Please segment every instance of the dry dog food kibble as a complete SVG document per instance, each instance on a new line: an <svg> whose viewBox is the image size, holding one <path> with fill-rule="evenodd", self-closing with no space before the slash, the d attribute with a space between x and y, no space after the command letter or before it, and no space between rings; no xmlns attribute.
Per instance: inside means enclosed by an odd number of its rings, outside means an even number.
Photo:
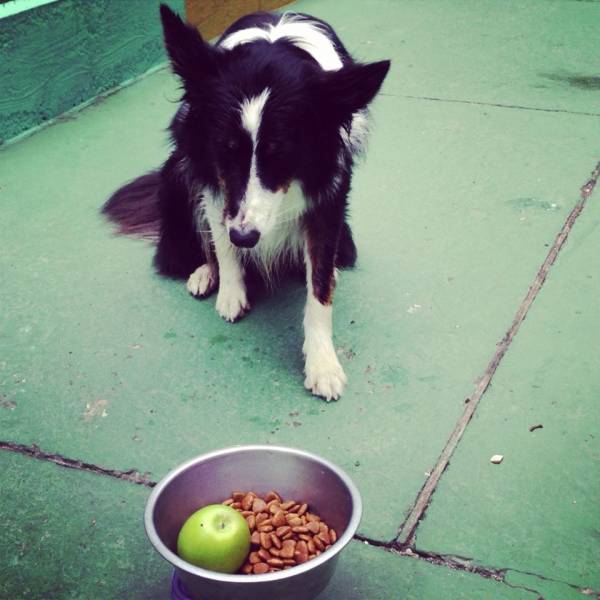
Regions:
<svg viewBox="0 0 600 600"><path fill-rule="evenodd" d="M259 574L283 570L305 562L321 554L337 541L337 533L319 518L318 514L310 513L307 503L298 503L292 500L284 501L277 492L271 491L263 498L253 492L244 492L236 491L222 503L231 506L245 517L251 533L251 551L239 572L246 574Z"/></svg>

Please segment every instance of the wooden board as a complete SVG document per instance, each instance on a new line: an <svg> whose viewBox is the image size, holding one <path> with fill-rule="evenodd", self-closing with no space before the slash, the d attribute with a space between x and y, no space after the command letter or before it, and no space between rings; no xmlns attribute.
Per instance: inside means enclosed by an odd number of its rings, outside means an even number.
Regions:
<svg viewBox="0 0 600 600"><path fill-rule="evenodd" d="M243 15L260 10L270 11L290 3L290 0L186 0L185 5L187 21L196 26L205 38L209 40L223 33L230 24Z"/></svg>

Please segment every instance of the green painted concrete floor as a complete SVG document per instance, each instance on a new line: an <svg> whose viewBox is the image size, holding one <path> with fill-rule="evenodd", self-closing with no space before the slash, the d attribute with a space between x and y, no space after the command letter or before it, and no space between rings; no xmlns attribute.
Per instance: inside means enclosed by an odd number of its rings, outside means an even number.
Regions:
<svg viewBox="0 0 600 600"><path fill-rule="evenodd" d="M0 270L0 599L166 599L170 570L148 545L143 532L142 513L151 485L181 461L211 449L242 443L273 443L304 447L331 459L349 472L362 492L365 508L358 536L344 553L323 600L600 598L600 363L597 350L600 337L600 198L594 188L600 156L600 47L597 43L600 3L568 1L345 2L302 0L293 7L331 21L349 48L363 61L391 57L394 67L373 109L375 125L367 161L358 168L352 194L352 221L359 250L359 267L341 275L335 303L335 341L350 384L341 401L327 405L302 389L301 316L305 292L298 282L287 282L236 325L221 322L214 311L214 298L198 303L182 284L157 278L151 267L152 247L140 241L115 237L97 212L107 195L123 182L160 163L169 151L164 128L175 109L177 85L167 70L153 74L75 116L0 152L1 235ZM501 465L490 464L492 454L505 455Z"/></svg>

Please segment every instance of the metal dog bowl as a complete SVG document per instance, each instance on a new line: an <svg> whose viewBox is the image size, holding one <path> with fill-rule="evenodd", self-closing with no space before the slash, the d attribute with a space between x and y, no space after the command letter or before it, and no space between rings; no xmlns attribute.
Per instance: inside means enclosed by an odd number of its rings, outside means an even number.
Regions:
<svg viewBox="0 0 600 600"><path fill-rule="evenodd" d="M359 524L362 511L362 502L357 488L344 472L328 461L308 452L286 447L253 445L227 448L194 458L173 470L156 485L148 499L145 511L145 527L149 539L160 555L173 565L180 595L186 594L195 600L312 600L325 588L333 574L339 554L352 538ZM204 505L220 502L236 490L245 490L263 494L276 489L283 497L305 502L326 522L338 532L338 541L322 554L307 562L282 571L258 575L222 574L191 565L176 555L176 542L179 531L188 516Z"/></svg>

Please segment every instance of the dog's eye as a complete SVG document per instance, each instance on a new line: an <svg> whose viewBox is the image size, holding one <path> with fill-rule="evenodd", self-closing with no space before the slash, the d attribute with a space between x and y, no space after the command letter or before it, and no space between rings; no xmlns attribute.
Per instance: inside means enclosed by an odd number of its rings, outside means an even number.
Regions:
<svg viewBox="0 0 600 600"><path fill-rule="evenodd" d="M239 146L239 144L237 140L233 138L231 138L226 142L226 146L228 150L233 151L237 150Z"/></svg>

